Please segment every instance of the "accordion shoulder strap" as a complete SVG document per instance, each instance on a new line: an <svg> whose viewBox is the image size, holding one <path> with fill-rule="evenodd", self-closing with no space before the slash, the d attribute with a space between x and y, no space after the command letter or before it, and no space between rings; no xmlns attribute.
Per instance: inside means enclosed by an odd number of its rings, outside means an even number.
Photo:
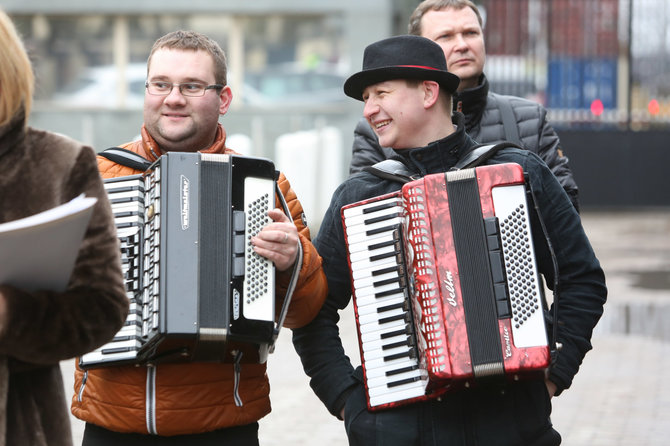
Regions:
<svg viewBox="0 0 670 446"><path fill-rule="evenodd" d="M519 147L515 143L509 142L500 142L502 143L482 145L476 147L459 160L450 170L457 170L475 167L483 164L500 150L509 147Z"/></svg>
<svg viewBox="0 0 670 446"><path fill-rule="evenodd" d="M367 166L362 170L369 172L378 177L400 182L404 184L419 178L417 174L411 172L407 166L401 161L397 159L386 159L371 166Z"/></svg>
<svg viewBox="0 0 670 446"><path fill-rule="evenodd" d="M111 147L97 154L98 155L124 166L130 167L136 170L146 171L153 163L149 160L129 150L118 147Z"/></svg>
<svg viewBox="0 0 670 446"><path fill-rule="evenodd" d="M403 183L407 183L420 178L419 174L411 171L401 160L394 158L384 160L373 165L365 167L364 170L373 174L378 177ZM475 167L484 163L490 158L499 150L506 147L519 147L515 144L510 142L504 142L496 144L480 145L469 152L454 165L450 170L457 170Z"/></svg>

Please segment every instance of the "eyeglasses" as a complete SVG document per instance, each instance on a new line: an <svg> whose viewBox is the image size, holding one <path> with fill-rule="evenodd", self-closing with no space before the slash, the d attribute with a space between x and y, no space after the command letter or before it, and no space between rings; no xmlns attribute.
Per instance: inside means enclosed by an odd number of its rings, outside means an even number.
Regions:
<svg viewBox="0 0 670 446"><path fill-rule="evenodd" d="M175 83L160 81L154 81L150 82L146 82L145 86L149 94L160 96L168 96L176 85L179 89L179 91L183 96L194 97L199 97L203 96L207 90L214 89L218 90L224 88L226 85L216 84L208 85L201 83L194 82L188 83Z"/></svg>

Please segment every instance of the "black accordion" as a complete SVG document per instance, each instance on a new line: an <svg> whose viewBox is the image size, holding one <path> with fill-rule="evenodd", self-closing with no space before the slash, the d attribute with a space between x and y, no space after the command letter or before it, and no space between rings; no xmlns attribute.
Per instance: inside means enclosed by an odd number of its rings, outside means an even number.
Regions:
<svg viewBox="0 0 670 446"><path fill-rule="evenodd" d="M79 363L82 368L163 362L215 361L220 362L264 362L272 348L281 324L276 322L274 265L254 252L249 240L269 222L268 210L275 207L276 172L273 163L267 159L221 154L171 152L161 157L143 174L105 180L105 186L113 210L122 252L122 263L130 309L125 325L109 343L80 357Z"/></svg>

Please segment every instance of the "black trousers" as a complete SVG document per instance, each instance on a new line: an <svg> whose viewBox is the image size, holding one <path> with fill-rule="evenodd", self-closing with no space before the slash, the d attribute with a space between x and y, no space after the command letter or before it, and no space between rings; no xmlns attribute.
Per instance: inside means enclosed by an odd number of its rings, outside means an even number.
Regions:
<svg viewBox="0 0 670 446"><path fill-rule="evenodd" d="M86 422L82 446L191 446L259 446L258 435L258 422L242 426L237 426L199 434L171 436L167 437L162 436L114 432Z"/></svg>
<svg viewBox="0 0 670 446"><path fill-rule="evenodd" d="M447 393L441 400L433 400L376 412L367 411L366 398L362 384L351 392L345 407L345 426L350 446L436 446L440 445L469 446L558 446L561 442L560 434L554 430L550 422L551 404L544 382L539 380L508 385L503 388L484 388Z"/></svg>

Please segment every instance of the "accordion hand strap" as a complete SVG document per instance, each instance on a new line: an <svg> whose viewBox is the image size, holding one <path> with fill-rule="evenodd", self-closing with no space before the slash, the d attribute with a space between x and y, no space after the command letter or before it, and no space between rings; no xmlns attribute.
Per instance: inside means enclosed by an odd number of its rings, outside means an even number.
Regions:
<svg viewBox="0 0 670 446"><path fill-rule="evenodd" d="M301 243L298 241L298 250L296 259L294 263L292 275L288 285L286 293L279 316L277 323L275 327L271 343L269 347L269 352L272 353L275 347L275 343L278 337L281 328L287 315L289 305L294 291L296 287L300 269L301 269L303 261L303 252ZM285 214L290 217L290 210L282 193L277 183L275 182L276 193L279 198Z"/></svg>

